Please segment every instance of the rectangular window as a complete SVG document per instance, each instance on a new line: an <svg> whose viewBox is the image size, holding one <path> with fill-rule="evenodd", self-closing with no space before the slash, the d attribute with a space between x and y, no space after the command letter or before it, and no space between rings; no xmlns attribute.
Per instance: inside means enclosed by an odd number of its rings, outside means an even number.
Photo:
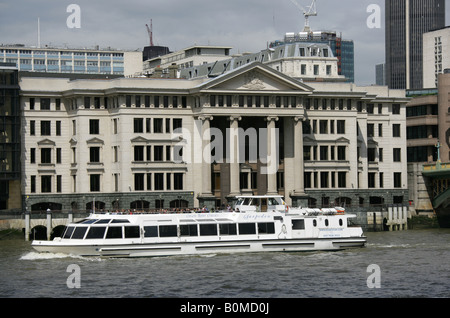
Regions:
<svg viewBox="0 0 450 318"><path fill-rule="evenodd" d="M42 148L41 151L41 164L51 164L52 162L51 148Z"/></svg>
<svg viewBox="0 0 450 318"><path fill-rule="evenodd" d="M91 226L86 236L86 239L103 239L106 229L106 227Z"/></svg>
<svg viewBox="0 0 450 318"><path fill-rule="evenodd" d="M304 230L305 228L305 224L303 219L299 220L292 220L292 229L295 230Z"/></svg>
<svg viewBox="0 0 450 318"><path fill-rule="evenodd" d="M188 225L180 225L180 236L198 236L198 229L196 224L192 224Z"/></svg>
<svg viewBox="0 0 450 318"><path fill-rule="evenodd" d="M324 161L328 160L328 146L320 146L320 160Z"/></svg>
<svg viewBox="0 0 450 318"><path fill-rule="evenodd" d="M138 173L134 175L135 177L135 190L138 191L143 191L144 189L144 178L145 174L143 173Z"/></svg>
<svg viewBox="0 0 450 318"><path fill-rule="evenodd" d="M344 146L338 146L338 160L346 160L346 148L348 147Z"/></svg>
<svg viewBox="0 0 450 318"><path fill-rule="evenodd" d="M219 224L219 227L220 235L236 235L237 233L237 229L236 224Z"/></svg>
<svg viewBox="0 0 450 318"><path fill-rule="evenodd" d="M199 225L200 229L200 236L212 236L217 235L217 225L215 224L201 224Z"/></svg>
<svg viewBox="0 0 450 318"><path fill-rule="evenodd" d="M126 107L131 107L131 102L132 96L130 95L126 95Z"/></svg>
<svg viewBox="0 0 450 318"><path fill-rule="evenodd" d="M158 227L156 226L144 226L144 237L158 237Z"/></svg>
<svg viewBox="0 0 450 318"><path fill-rule="evenodd" d="M120 226L110 226L107 231L106 238L107 239L122 239L122 227Z"/></svg>
<svg viewBox="0 0 450 318"><path fill-rule="evenodd" d="M36 191L36 176L31 176L30 183L30 191L31 193L35 193Z"/></svg>
<svg viewBox="0 0 450 318"><path fill-rule="evenodd" d="M347 174L346 172L338 172L338 187L341 188L346 188L346 184Z"/></svg>
<svg viewBox="0 0 450 318"><path fill-rule="evenodd" d="M393 124L393 137L399 137L401 136L400 129L400 124Z"/></svg>
<svg viewBox="0 0 450 318"><path fill-rule="evenodd" d="M160 226L159 227L159 236L162 237L177 237L177 226L175 225L162 225Z"/></svg>
<svg viewBox="0 0 450 318"><path fill-rule="evenodd" d="M400 108L401 110L400 104L393 104L392 107L392 114L400 114Z"/></svg>
<svg viewBox="0 0 450 318"><path fill-rule="evenodd" d="M134 133L143 133L143 118L134 118Z"/></svg>
<svg viewBox="0 0 450 318"><path fill-rule="evenodd" d="M41 192L44 193L50 193L52 190L52 177L50 176L41 176Z"/></svg>
<svg viewBox="0 0 450 318"><path fill-rule="evenodd" d="M144 146L134 146L134 161L144 161Z"/></svg>
<svg viewBox="0 0 450 318"><path fill-rule="evenodd" d="M139 226L124 226L125 239L126 238L139 238L140 236L140 230Z"/></svg>
<svg viewBox="0 0 450 318"><path fill-rule="evenodd" d="M163 119L161 118L154 118L153 121L153 125L154 133L163 133Z"/></svg>
<svg viewBox="0 0 450 318"><path fill-rule="evenodd" d="M401 148L394 148L393 151L393 161L396 162L401 162Z"/></svg>
<svg viewBox="0 0 450 318"><path fill-rule="evenodd" d="M164 147L162 146L154 146L154 161L163 161L163 153Z"/></svg>
<svg viewBox="0 0 450 318"><path fill-rule="evenodd" d="M370 137L374 137L374 124L367 124L367 136Z"/></svg>
<svg viewBox="0 0 450 318"><path fill-rule="evenodd" d="M154 173L154 186L155 190L164 190L164 174L162 173Z"/></svg>
<svg viewBox="0 0 450 318"><path fill-rule="evenodd" d="M328 121L326 120L320 120L319 123L320 134L327 134L328 132Z"/></svg>
<svg viewBox="0 0 450 318"><path fill-rule="evenodd" d="M402 185L401 174L400 172L395 172L394 175L394 187L397 188L401 188Z"/></svg>
<svg viewBox="0 0 450 318"><path fill-rule="evenodd" d="M61 136L61 121L56 121L56 136Z"/></svg>
<svg viewBox="0 0 450 318"><path fill-rule="evenodd" d="M41 98L40 101L40 109L43 110L50 110L50 98Z"/></svg>
<svg viewBox="0 0 450 318"><path fill-rule="evenodd" d="M90 163L99 163L100 161L100 147L91 147L89 148L90 152Z"/></svg>
<svg viewBox="0 0 450 318"><path fill-rule="evenodd" d="M368 173L368 188L375 188L375 179L376 173Z"/></svg>
<svg viewBox="0 0 450 318"><path fill-rule="evenodd" d="M92 134L99 134L99 120L97 119L90 119L89 122L89 133Z"/></svg>
<svg viewBox="0 0 450 318"><path fill-rule="evenodd" d="M368 157L368 161L371 162L375 162L376 154L376 148L368 148L367 151Z"/></svg>
<svg viewBox="0 0 450 318"><path fill-rule="evenodd" d="M239 223L238 226L240 235L247 235L256 234L256 228L255 223Z"/></svg>
<svg viewBox="0 0 450 318"><path fill-rule="evenodd" d="M34 136L35 134L35 122L36 121L32 120L30 122L30 136Z"/></svg>
<svg viewBox="0 0 450 318"><path fill-rule="evenodd" d="M178 118L174 118L173 121L173 130L175 131L177 129L181 129L182 127L182 119Z"/></svg>
<svg viewBox="0 0 450 318"><path fill-rule="evenodd" d="M274 234L275 232L275 228L274 223L257 223L258 229L258 233L261 234Z"/></svg>
<svg viewBox="0 0 450 318"><path fill-rule="evenodd" d="M36 163L36 159L35 150L36 150L35 148L31 148L30 151L30 163Z"/></svg>
<svg viewBox="0 0 450 318"><path fill-rule="evenodd" d="M49 121L41 121L41 136L50 136L51 134L51 122Z"/></svg>
<svg viewBox="0 0 450 318"><path fill-rule="evenodd" d="M183 190L183 173L174 173L174 190Z"/></svg>
<svg viewBox="0 0 450 318"><path fill-rule="evenodd" d="M100 175L98 174L92 174L94 175L90 175L90 191L92 192L96 192L100 191Z"/></svg>
<svg viewBox="0 0 450 318"><path fill-rule="evenodd" d="M337 120L337 134L345 134L345 120Z"/></svg>
<svg viewBox="0 0 450 318"><path fill-rule="evenodd" d="M62 162L62 149L60 148L56 148L56 163L59 164Z"/></svg>

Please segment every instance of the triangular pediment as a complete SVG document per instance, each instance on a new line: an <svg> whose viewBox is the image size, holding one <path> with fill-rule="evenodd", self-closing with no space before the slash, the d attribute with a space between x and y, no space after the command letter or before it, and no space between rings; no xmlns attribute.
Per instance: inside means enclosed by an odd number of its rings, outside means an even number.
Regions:
<svg viewBox="0 0 450 318"><path fill-rule="evenodd" d="M242 93L249 92L259 92L263 91L272 92L295 92L310 93L314 89L301 82L258 62L255 62L226 73L207 82L199 86L200 90L234 91L238 93L241 91Z"/></svg>
<svg viewBox="0 0 450 318"><path fill-rule="evenodd" d="M104 141L96 137L93 138L86 141L89 144L104 144Z"/></svg>
<svg viewBox="0 0 450 318"><path fill-rule="evenodd" d="M39 147L40 146L55 146L56 144L55 142L49 139L44 139L42 140L37 143Z"/></svg>
<svg viewBox="0 0 450 318"><path fill-rule="evenodd" d="M140 142L143 143L141 142L145 143L149 141L149 140L141 136L138 136L132 139L131 140L132 143L138 143Z"/></svg>

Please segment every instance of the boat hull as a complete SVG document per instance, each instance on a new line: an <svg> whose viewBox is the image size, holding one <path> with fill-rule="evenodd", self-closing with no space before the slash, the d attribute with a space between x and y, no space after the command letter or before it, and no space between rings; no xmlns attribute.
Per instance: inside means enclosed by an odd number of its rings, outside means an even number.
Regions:
<svg viewBox="0 0 450 318"><path fill-rule="evenodd" d="M104 245L70 244L67 245L52 241L34 241L32 247L39 252L61 253L79 256L122 257L145 257L164 256L187 255L218 254L244 253L251 252L299 252L322 251L332 251L353 248L359 248L364 247L367 241L365 237L350 237L348 238L306 239L293 239L261 240L255 241L251 240L243 241L216 241L200 242L178 243L167 243L113 244Z"/></svg>

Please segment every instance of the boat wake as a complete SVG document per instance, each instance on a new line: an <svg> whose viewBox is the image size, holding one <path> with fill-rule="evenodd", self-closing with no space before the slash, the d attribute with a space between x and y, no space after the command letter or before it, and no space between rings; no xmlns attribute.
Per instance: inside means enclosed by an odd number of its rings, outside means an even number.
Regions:
<svg viewBox="0 0 450 318"><path fill-rule="evenodd" d="M76 255L61 253L52 253L48 252L44 253L34 252L30 252L23 255L18 259L21 260L44 260L55 259L70 258L86 260L95 261L101 261L101 257L85 257Z"/></svg>

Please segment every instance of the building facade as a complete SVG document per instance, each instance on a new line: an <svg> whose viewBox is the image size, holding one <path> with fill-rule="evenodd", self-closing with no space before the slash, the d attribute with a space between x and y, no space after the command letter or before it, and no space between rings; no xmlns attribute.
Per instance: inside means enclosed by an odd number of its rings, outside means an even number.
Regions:
<svg viewBox="0 0 450 318"><path fill-rule="evenodd" d="M429 31L445 27L445 0L385 0L385 6L386 13L385 18L386 34L385 39L386 43L385 47L386 51L386 77L387 85L393 89L423 89L423 61L422 57L423 51L423 34Z"/></svg>
<svg viewBox="0 0 450 318"><path fill-rule="evenodd" d="M290 43L297 43L302 42L309 43L324 44L329 46L333 54L338 60L338 74L345 77L347 81L352 83L355 82L354 62L354 42L351 40L346 40L342 38L342 36L333 31L313 31L307 32L303 31L296 34L294 33L287 33L283 41L273 41L269 46L273 48Z"/></svg>
<svg viewBox="0 0 450 318"><path fill-rule="evenodd" d="M445 28L425 33L424 32L423 39L423 88L438 88L438 75L444 73L444 69L450 69L450 27L445 27Z"/></svg>
<svg viewBox="0 0 450 318"><path fill-rule="evenodd" d="M43 47L45 48L28 47L21 45L2 45L0 48L0 62L13 63L17 65L19 71L35 72L58 73L91 74L97 74L131 76L142 72L142 52L136 51L123 51L108 49L79 49L57 48Z"/></svg>
<svg viewBox="0 0 450 318"><path fill-rule="evenodd" d="M21 179L21 168L20 164L21 152L21 130L20 121L19 82L18 71L14 63L0 63L0 210L10 209L11 210L22 208L21 204L22 200L20 183Z"/></svg>
<svg viewBox="0 0 450 318"><path fill-rule="evenodd" d="M74 80L47 78L23 78L21 82L22 134L22 190L25 206L30 210L106 209L199 207L205 205L210 208L231 202L238 194L283 194L289 204L297 206L366 205L401 203L408 199L406 164L406 100L404 91L390 90L385 87L361 87L348 83L303 83L259 62L252 62L213 78L207 77L192 79L125 78L105 80Z"/></svg>

